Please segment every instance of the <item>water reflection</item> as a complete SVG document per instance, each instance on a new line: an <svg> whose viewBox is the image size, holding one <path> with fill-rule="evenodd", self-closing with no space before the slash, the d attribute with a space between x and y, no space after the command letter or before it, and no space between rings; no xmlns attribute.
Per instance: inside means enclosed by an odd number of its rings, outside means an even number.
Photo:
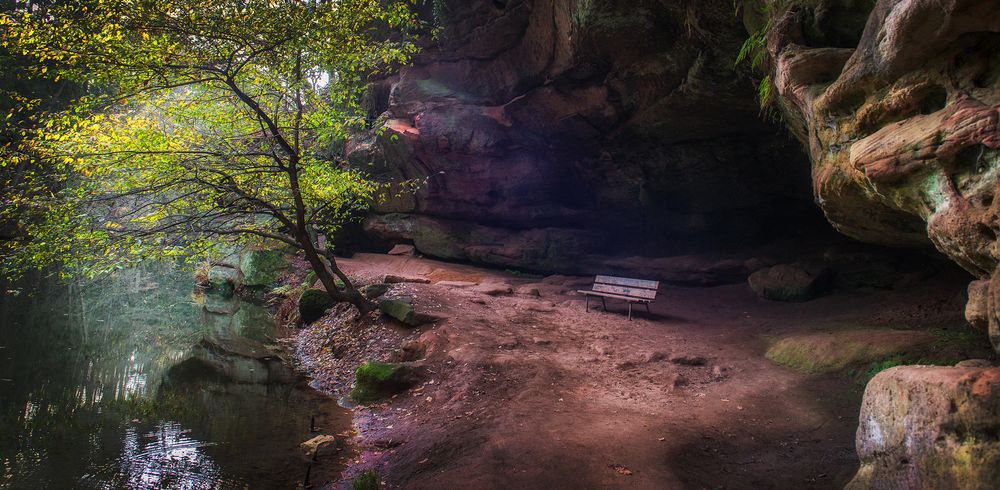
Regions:
<svg viewBox="0 0 1000 490"><path fill-rule="evenodd" d="M295 453L298 443L309 437L309 418L314 415L331 413L330 401L305 389L266 344L274 333L268 312L251 304L210 296L192 295L190 276L164 265L124 272L99 282L61 286L39 281L21 296L0 299L0 488L292 488L305 469Z"/></svg>

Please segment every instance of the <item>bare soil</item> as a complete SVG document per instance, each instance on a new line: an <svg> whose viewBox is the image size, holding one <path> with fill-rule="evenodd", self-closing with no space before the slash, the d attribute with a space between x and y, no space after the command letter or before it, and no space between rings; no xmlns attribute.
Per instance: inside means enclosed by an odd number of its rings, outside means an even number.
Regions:
<svg viewBox="0 0 1000 490"><path fill-rule="evenodd" d="M574 290L589 288L592 278L560 276L542 278L409 257L362 254L340 261L341 268L364 283L376 282L386 274L428 278L431 284L394 283L387 297L411 297L418 311L445 317L435 324L411 330L376 314L357 320L343 307L301 332L298 352L322 389L344 395L355 367L365 360L406 360L397 347L407 342L423 351L414 364L423 375L417 386L380 405L354 408L359 453L340 486L349 488L349 480L363 470L377 470L387 488L842 488L858 467L853 445L862 388L846 374L811 375L777 366L763 357L770 340L781 335L847 325L896 327L962 325L964 276L947 272L899 286L894 290L841 292L804 303L778 303L756 298L745 285L698 288L662 287L649 315L640 305L630 322L623 302L608 300L607 309L584 310L584 297Z"/></svg>

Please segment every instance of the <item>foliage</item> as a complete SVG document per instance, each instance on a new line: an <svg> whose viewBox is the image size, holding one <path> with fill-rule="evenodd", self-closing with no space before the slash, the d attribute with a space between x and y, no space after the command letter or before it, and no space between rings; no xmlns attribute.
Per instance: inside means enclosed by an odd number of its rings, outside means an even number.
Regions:
<svg viewBox="0 0 1000 490"><path fill-rule="evenodd" d="M304 323L308 324L313 322L322 317L326 310L330 308L333 304L329 296L325 291L318 289L308 289L303 293L299 299L299 307L300 317Z"/></svg>
<svg viewBox="0 0 1000 490"><path fill-rule="evenodd" d="M333 284L333 276L342 276L317 236L331 235L373 201L386 196L390 187L367 179L331 154L365 118L360 103L365 77L405 62L416 51L409 34L421 26L405 2L370 0L311 2L293 0L92 0L36 8L27 2L0 17L3 47L33 59L31 76L70 79L90 89L91 94L72 101L71 110L49 113L22 136L41 162L63 177L62 187L43 197L16 189L6 209L35 211L37 219L20 223L27 239L4 245L8 271L60 262L68 270L94 276L144 259L188 257L218 250L221 244L244 246L281 243L300 249L331 294L353 302L361 297L349 284L343 292ZM24 163L5 158L0 165Z"/></svg>
<svg viewBox="0 0 1000 490"><path fill-rule="evenodd" d="M366 403L376 401L406 389L413 384L413 378L412 370L404 365L375 362L368 362L357 368L355 387L350 394L351 398L360 403Z"/></svg>
<svg viewBox="0 0 1000 490"><path fill-rule="evenodd" d="M380 477L376 471L368 470L358 475L352 482L352 490L378 490L381 488Z"/></svg>
<svg viewBox="0 0 1000 490"><path fill-rule="evenodd" d="M770 19L759 29L751 33L749 37L745 40L736 58L735 65L739 66L749 60L751 68L759 72L767 72L757 86L758 98L762 113L766 113L770 111L774 95L770 63L766 43L768 34L774 22Z"/></svg>

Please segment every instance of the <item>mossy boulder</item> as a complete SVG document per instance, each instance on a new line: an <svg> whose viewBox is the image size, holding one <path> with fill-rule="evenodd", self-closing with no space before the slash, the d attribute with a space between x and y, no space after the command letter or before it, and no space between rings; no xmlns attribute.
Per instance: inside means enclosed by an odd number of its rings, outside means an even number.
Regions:
<svg viewBox="0 0 1000 490"><path fill-rule="evenodd" d="M379 297L385 294L389 290L389 285L380 283L365 286L360 289L360 291L366 298L370 299L374 299Z"/></svg>
<svg viewBox="0 0 1000 490"><path fill-rule="evenodd" d="M357 368L355 386L350 395L353 400L360 403L368 403L382 399L404 391L414 384L415 380L414 372L410 367L400 364L393 364L377 362L368 362Z"/></svg>
<svg viewBox="0 0 1000 490"><path fill-rule="evenodd" d="M269 286L276 283L280 274L287 268L287 255L281 250L260 250L258 251L249 251L242 253L240 261L240 268L243 274L243 285L252 287L261 286Z"/></svg>
<svg viewBox="0 0 1000 490"><path fill-rule="evenodd" d="M926 488L979 489L996 488L1000 478L1000 444L996 435L1000 432L1000 368L986 367L899 366L882 372L873 378L866 387L859 418L860 422L856 437L856 447L861 465L853 480L845 487L849 490L879 488Z"/></svg>
<svg viewBox="0 0 1000 490"><path fill-rule="evenodd" d="M228 266L213 265L209 270L208 279L209 290L214 293L219 294L225 297L231 297L236 288L242 285L240 272L236 269Z"/></svg>
<svg viewBox="0 0 1000 490"><path fill-rule="evenodd" d="M386 299L379 302L379 309L387 315L409 326L415 327L432 322L436 319L434 316L423 314L416 312L411 302L403 299Z"/></svg>
<svg viewBox="0 0 1000 490"><path fill-rule="evenodd" d="M304 323L309 324L321 318L327 309L333 305L333 301L325 291L318 289L308 289L302 295L299 300L299 309L300 317Z"/></svg>

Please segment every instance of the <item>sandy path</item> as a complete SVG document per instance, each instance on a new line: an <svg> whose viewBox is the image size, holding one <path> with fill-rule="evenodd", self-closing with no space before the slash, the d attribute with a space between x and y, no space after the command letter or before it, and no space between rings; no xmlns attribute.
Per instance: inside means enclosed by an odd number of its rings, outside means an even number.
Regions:
<svg viewBox="0 0 1000 490"><path fill-rule="evenodd" d="M621 303L609 303L609 311L584 312L583 298L572 291L589 285L589 278L562 277L534 278L415 258L363 254L340 265L357 277L375 278L386 273L429 278L432 284L397 284L389 294L411 296L419 310L442 315L448 319L411 333L380 319L377 323L398 336L418 337L427 350L424 383L386 404L355 411L365 453L358 468L375 468L393 488L841 488L858 465L853 448L860 392L853 382L841 376L806 375L781 368L764 359L765 336L844 323L898 322L913 317L912 305L939 305L919 314L925 320L955 321L955 302L938 292L956 289L920 283L903 291L837 294L802 304L775 303L758 299L743 285L691 289L662 286L651 316L641 312L629 323ZM517 293L491 295L509 286Z"/></svg>

